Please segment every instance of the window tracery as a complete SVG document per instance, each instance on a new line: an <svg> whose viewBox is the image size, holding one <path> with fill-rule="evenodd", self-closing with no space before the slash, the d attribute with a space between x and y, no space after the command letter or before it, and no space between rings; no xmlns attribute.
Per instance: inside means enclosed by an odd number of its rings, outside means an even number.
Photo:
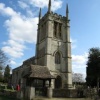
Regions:
<svg viewBox="0 0 100 100"><path fill-rule="evenodd" d="M61 57L59 52L56 52L55 57L55 62L56 64L60 64L61 62Z"/></svg>

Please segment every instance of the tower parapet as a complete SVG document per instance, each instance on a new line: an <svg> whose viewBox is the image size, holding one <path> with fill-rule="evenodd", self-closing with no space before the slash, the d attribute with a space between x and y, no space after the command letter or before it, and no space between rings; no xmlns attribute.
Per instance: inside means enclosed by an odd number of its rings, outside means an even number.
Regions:
<svg viewBox="0 0 100 100"><path fill-rule="evenodd" d="M48 14L48 12L41 18L39 23L43 23L41 24L46 23L44 22L48 20L48 19L52 21L54 21L54 20L61 23L62 22L66 23L67 21L67 17L65 16L63 16L59 14L52 12Z"/></svg>

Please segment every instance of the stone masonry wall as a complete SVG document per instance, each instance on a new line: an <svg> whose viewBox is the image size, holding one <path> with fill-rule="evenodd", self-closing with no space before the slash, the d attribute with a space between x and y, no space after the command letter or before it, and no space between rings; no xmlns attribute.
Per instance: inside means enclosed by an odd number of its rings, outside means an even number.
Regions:
<svg viewBox="0 0 100 100"><path fill-rule="evenodd" d="M73 98L77 97L77 90L73 89L72 90L66 89L53 89L53 97L73 97Z"/></svg>

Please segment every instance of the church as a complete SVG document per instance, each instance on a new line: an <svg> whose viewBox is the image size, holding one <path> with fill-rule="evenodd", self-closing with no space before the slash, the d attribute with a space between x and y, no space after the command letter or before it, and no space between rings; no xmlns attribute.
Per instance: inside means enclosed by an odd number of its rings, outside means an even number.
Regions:
<svg viewBox="0 0 100 100"><path fill-rule="evenodd" d="M24 96L28 95L28 91L30 88L30 92L31 91L29 95L33 96L33 97L38 95L43 96L47 96L47 94L51 95L56 95L55 92L60 91L60 90L63 91L63 89L71 89L72 87L72 70L71 51L70 32L70 23L68 5L66 7L66 16L63 16L52 12L51 9L52 3L51 5L51 0L49 0L47 13L43 16L42 17L41 11L41 7L39 13L39 17L37 33L36 53L35 56L28 59L24 61L22 65L14 69L13 68L12 77L12 83L15 88L18 83L21 87L21 91L25 91L23 93ZM50 89L52 89L53 93L52 94ZM49 90L48 91L45 89L49 88ZM34 35L34 32L33 33ZM56 90L57 88L57 91Z"/></svg>

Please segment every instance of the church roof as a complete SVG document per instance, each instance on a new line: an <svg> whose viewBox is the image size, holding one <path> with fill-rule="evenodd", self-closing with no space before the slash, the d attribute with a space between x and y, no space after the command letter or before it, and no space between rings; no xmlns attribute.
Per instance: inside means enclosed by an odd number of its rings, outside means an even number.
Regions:
<svg viewBox="0 0 100 100"><path fill-rule="evenodd" d="M51 75L49 70L46 66L34 65L29 66L31 67L30 74L25 75L31 78L45 79L52 79L56 78L52 75Z"/></svg>
<svg viewBox="0 0 100 100"><path fill-rule="evenodd" d="M35 57L32 57L28 59L24 61L23 60L23 65L27 65L27 66L31 64L35 64Z"/></svg>

